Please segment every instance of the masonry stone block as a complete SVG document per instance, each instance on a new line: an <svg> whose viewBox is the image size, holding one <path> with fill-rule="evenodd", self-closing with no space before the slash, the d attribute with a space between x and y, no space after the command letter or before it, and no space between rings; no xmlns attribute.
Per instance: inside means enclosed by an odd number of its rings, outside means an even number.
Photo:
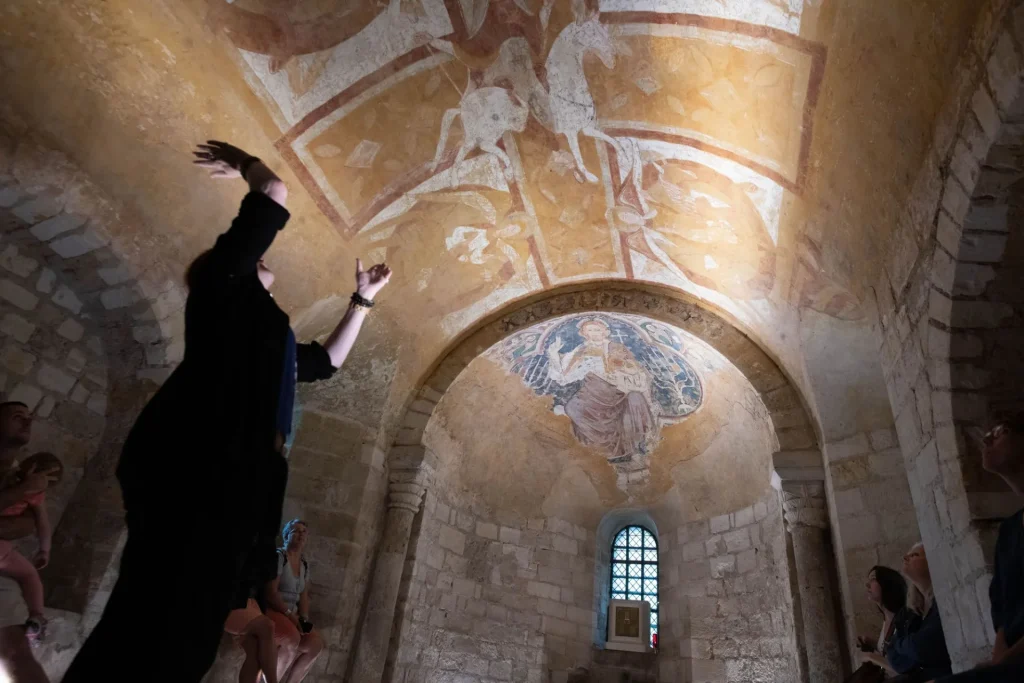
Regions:
<svg viewBox="0 0 1024 683"><path fill-rule="evenodd" d="M87 229L82 232L69 235L56 239L49 243L50 248L60 256L67 259L79 257L106 245L109 240L94 229Z"/></svg>
<svg viewBox="0 0 1024 683"><path fill-rule="evenodd" d="M23 310L31 310L35 308L38 303L38 297L14 282L8 279L0 280L0 297L17 307Z"/></svg>
<svg viewBox="0 0 1024 683"><path fill-rule="evenodd" d="M77 342L81 340L84 334L84 326L72 318L67 318L56 330L60 336L73 342Z"/></svg>
<svg viewBox="0 0 1024 683"><path fill-rule="evenodd" d="M463 555L465 548L465 534L453 527L443 523L440 531L439 540L439 545L444 548L452 551L459 555Z"/></svg>
<svg viewBox="0 0 1024 683"><path fill-rule="evenodd" d="M43 391L36 386L25 382L20 382L8 395L6 400L20 402L25 404L30 410L34 410L44 396Z"/></svg>
<svg viewBox="0 0 1024 683"><path fill-rule="evenodd" d="M30 228L30 232L33 236L42 241L48 241L61 234L79 228L85 223L86 217L73 214L60 214L39 223Z"/></svg>
<svg viewBox="0 0 1024 683"><path fill-rule="evenodd" d="M0 321L0 333L9 336L22 343L27 343L36 329L36 325L30 322L18 314L12 313L7 313Z"/></svg>
<svg viewBox="0 0 1024 683"><path fill-rule="evenodd" d="M1019 57L1014 46L1013 41L1008 32L1004 32L997 40L987 65L988 82L994 96L996 103L1002 111L1008 111L1017 96L1020 85L1021 67Z"/></svg>
<svg viewBox="0 0 1024 683"><path fill-rule="evenodd" d="M76 295L66 285L59 285L52 298L53 302L77 315L80 313L83 305Z"/></svg>
<svg viewBox="0 0 1024 683"><path fill-rule="evenodd" d="M19 375L27 375L30 371L36 360L35 356L23 350L19 346L12 344L7 344L0 353L0 363L7 369Z"/></svg>
<svg viewBox="0 0 1024 683"><path fill-rule="evenodd" d="M24 278L29 276L38 266L38 261L32 258L20 254L18 248L14 245L8 245L0 254L0 266L18 276Z"/></svg>

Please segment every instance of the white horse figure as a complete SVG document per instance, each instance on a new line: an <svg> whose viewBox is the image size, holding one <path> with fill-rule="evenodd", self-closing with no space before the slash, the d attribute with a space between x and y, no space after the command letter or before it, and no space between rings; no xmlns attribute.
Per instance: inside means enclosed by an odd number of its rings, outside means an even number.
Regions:
<svg viewBox="0 0 1024 683"><path fill-rule="evenodd" d="M433 169L437 167L443 154L450 126L456 116L461 116L465 134L456 162L456 166L476 147L494 154L503 162L508 177L511 169L509 157L495 145L505 132L525 130L526 118L522 112L527 110L548 130L566 137L577 168L577 178L597 183L598 178L585 167L577 137L581 134L610 143L620 158L625 158L619 142L598 128L596 106L583 69L584 55L595 52L608 70L615 67L617 52L625 52L624 47L617 46L596 11L590 12L581 0L574 0L575 21L562 30L552 45L546 62L547 88L538 78L529 44L524 37L510 38L501 45L497 59L485 70L482 88L468 88L458 108L446 111Z"/></svg>

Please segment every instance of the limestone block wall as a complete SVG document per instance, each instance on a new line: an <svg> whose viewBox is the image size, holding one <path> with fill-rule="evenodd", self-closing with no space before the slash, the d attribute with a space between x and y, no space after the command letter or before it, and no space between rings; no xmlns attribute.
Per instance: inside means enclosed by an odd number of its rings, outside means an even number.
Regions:
<svg viewBox="0 0 1024 683"><path fill-rule="evenodd" d="M870 568L879 564L901 570L903 553L920 540L920 532L895 428L858 433L846 439L826 444L824 448L832 487L834 543L840 560L840 581L849 641L848 645L852 650L857 635L877 634L881 624L877 608L866 599L865 584Z"/></svg>
<svg viewBox="0 0 1024 683"><path fill-rule="evenodd" d="M298 517L307 522L310 533L306 555L310 566L311 586L311 618L325 640L325 650L307 680L341 680L347 669L367 585L372 554L378 539L386 486L383 473L383 451L373 440L374 434L359 423L305 409L301 415L294 443L289 452L289 477L283 513L283 521Z"/></svg>
<svg viewBox="0 0 1024 683"><path fill-rule="evenodd" d="M386 680L408 682L430 680L546 682L550 673L590 663L594 628L594 542L592 532L564 520L540 517L529 519L477 510L456 502L446 494L434 490L427 493L407 567L406 577Z"/></svg>
<svg viewBox="0 0 1024 683"><path fill-rule="evenodd" d="M1001 326L1012 308L1006 303L971 294L985 278L984 263L1005 241L993 227L978 229L977 216L970 218L972 198L979 188L981 171L1000 136L1013 133L1024 63L1024 5L1003 0L985 5L959 69L952 75L948 99L935 124L933 142L901 218L897 235L904 244L889 251L890 261L875 288L882 333L880 352L913 500L929 560L947 643L956 670L967 668L987 657L995 640L989 616L988 588L991 577L984 546L992 540L987 519L980 525L974 517L964 472L970 455L963 427L985 420L989 405L975 382L985 379L959 362L980 352L977 332Z"/></svg>
<svg viewBox="0 0 1024 683"><path fill-rule="evenodd" d="M688 523L662 535L661 604L661 648L659 655L659 680L701 683L799 681L793 615L783 518L778 492L771 488L756 504L706 521Z"/></svg>
<svg viewBox="0 0 1024 683"><path fill-rule="evenodd" d="M54 526L58 524L90 458L95 454L106 423L108 379L106 352L94 321L83 315L82 304L62 280L56 256L48 262L37 248L38 239L31 233L29 220L37 220L59 207L44 205L9 179L0 178L0 208L0 223L0 398L23 401L34 412L33 438L25 454L46 450L57 454L65 465L65 479L47 494L48 511ZM11 622L25 618L19 591L12 582L2 581L0 585L0 610ZM18 544L29 557L36 549L35 538ZM66 214L55 213L50 222Z"/></svg>

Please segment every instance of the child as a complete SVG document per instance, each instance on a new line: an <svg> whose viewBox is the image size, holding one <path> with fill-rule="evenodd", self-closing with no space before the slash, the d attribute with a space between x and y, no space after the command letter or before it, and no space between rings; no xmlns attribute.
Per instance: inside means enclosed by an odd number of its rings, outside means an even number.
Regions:
<svg viewBox="0 0 1024 683"><path fill-rule="evenodd" d="M45 506L45 489L27 496L22 500L0 511L0 516L19 516L29 509L35 517L39 548L31 563L8 541L0 539L0 574L13 579L19 584L29 611L29 617L25 624L27 638L39 641L45 634L46 621L43 612L43 587L37 570L43 568L48 564L51 541L51 528ZM41 452L28 457L20 464L9 485L15 485L31 474L37 473L46 476L48 488L62 479L64 469L60 460L51 453Z"/></svg>

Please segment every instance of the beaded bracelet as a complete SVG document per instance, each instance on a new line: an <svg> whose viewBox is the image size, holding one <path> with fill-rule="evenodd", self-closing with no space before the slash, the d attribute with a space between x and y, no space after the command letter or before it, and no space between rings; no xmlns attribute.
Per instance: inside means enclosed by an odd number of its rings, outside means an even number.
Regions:
<svg viewBox="0 0 1024 683"><path fill-rule="evenodd" d="M370 309L374 306L374 301L367 299L356 292L351 295L351 300L354 305L361 308Z"/></svg>

